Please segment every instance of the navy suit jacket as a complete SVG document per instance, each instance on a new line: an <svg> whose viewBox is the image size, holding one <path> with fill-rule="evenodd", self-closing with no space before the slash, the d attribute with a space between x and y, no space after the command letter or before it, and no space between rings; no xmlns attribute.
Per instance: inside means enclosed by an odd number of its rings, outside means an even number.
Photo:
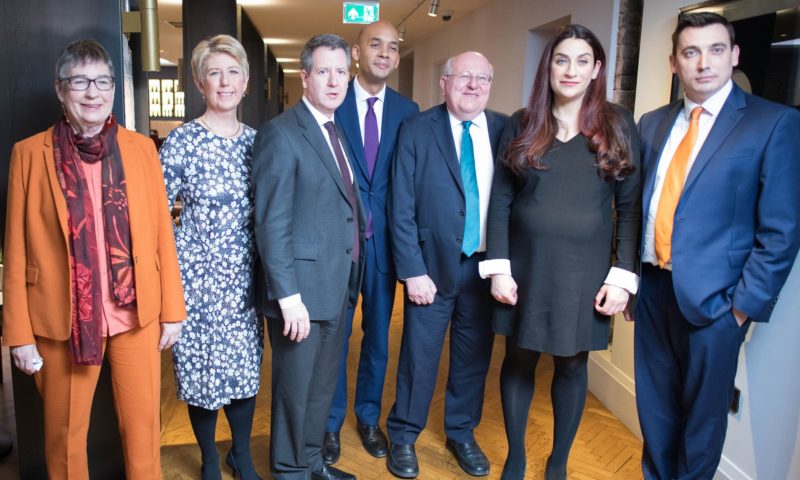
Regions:
<svg viewBox="0 0 800 480"><path fill-rule="evenodd" d="M390 223L395 264L399 278L404 279L427 274L437 287L437 291L445 295L453 293L457 284L465 219L465 199L460 167L456 152L448 111L442 103L404 122L401 127L392 169L392 183L390 213ZM496 157L501 134L508 118L505 114L485 110L493 156Z"/></svg>
<svg viewBox="0 0 800 480"><path fill-rule="evenodd" d="M391 254L391 248L387 217L387 202L390 180L390 166L396 143L398 131L401 123L419 112L419 105L386 86L381 127L381 134L374 172L370 179L364 153L362 133L357 109L353 78L349 85L345 99L336 112L336 122L344 131L351 150L354 155L353 167L358 183L362 202L367 216L372 215L373 223L373 241L375 246L377 268L381 273L390 274L394 272Z"/></svg>
<svg viewBox="0 0 800 480"><path fill-rule="evenodd" d="M800 238L800 112L745 93L734 85L687 177L675 215L672 240L672 278L677 301L682 313L690 323L703 326L730 314L733 306L755 321L767 321L796 257ZM644 179L643 214L646 221L654 188L659 159L676 117L683 107L683 99L643 115L639 124Z"/></svg>

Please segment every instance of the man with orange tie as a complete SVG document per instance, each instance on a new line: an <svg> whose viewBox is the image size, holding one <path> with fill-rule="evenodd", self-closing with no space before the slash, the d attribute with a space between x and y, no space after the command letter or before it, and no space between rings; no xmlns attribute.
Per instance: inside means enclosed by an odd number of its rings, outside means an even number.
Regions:
<svg viewBox="0 0 800 480"><path fill-rule="evenodd" d="M644 115L640 122L644 184L642 267L640 295L636 311L635 343L636 397L644 440L643 469L645 479L709 479L714 476L724 443L728 411L732 398L739 350L751 321L767 322L795 259L800 243L800 160L800 112L745 93L731 81L732 71L740 59L733 28L722 16L706 12L681 16L674 33L670 64L685 90L685 98Z"/></svg>

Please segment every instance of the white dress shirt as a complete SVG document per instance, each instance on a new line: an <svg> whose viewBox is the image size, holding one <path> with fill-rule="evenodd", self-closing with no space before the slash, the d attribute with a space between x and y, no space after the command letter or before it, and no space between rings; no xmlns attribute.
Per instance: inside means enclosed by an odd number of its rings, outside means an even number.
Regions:
<svg viewBox="0 0 800 480"><path fill-rule="evenodd" d="M373 104L373 109L376 116L378 131L378 137L380 142L381 135L383 111L386 91L385 83L379 94L373 95L366 91L358 82L358 75L353 81L358 116L360 128L362 143L365 137L365 117L368 110L368 99L375 96L379 99Z"/></svg>
<svg viewBox="0 0 800 480"><path fill-rule="evenodd" d="M692 152L687 165L686 173L688 177L695 160L732 89L732 82L730 79L722 88L702 104L698 104L685 97L683 111L678 114L659 159L653 192L647 214L642 249L642 261L658 266L658 262L655 251L654 229L657 211L665 176L674 155L689 127L691 112L696 106L700 106L704 109L699 118L698 135ZM663 267L671 271L671 261Z"/></svg>
<svg viewBox="0 0 800 480"><path fill-rule="evenodd" d="M486 220L494 168L494 161L485 113L481 112L477 117L473 119L469 130L473 145L477 184L478 184L480 213L480 241L477 252L486 252ZM452 134L459 163L461 156L461 143L463 131L463 122L448 112L450 120Z"/></svg>

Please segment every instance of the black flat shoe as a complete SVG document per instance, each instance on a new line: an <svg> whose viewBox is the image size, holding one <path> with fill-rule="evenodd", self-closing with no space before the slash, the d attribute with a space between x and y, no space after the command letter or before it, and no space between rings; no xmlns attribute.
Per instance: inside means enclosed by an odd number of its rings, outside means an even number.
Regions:
<svg viewBox="0 0 800 480"><path fill-rule="evenodd" d="M326 432L323 441L321 452L323 461L326 465L330 465L336 463L340 457L341 448L340 439L340 433L338 432Z"/></svg>
<svg viewBox="0 0 800 480"><path fill-rule="evenodd" d="M232 450L229 450L226 457L226 463L231 470L234 478L240 478L243 480L263 480L256 472L251 460L248 462L242 462L241 459L238 465L233 455Z"/></svg>
<svg viewBox="0 0 800 480"><path fill-rule="evenodd" d="M387 441L386 437L378 425L369 425L358 423L357 426L362 443L366 451L372 456L377 458L381 458L387 456Z"/></svg>
<svg viewBox="0 0 800 480"><path fill-rule="evenodd" d="M322 469L312 472L311 477L312 480L356 480L356 476L342 471L334 467L327 465L323 464Z"/></svg>
<svg viewBox="0 0 800 480"><path fill-rule="evenodd" d="M414 445L402 445L392 444L388 450L387 461L387 469L394 475L401 478L416 478L419 474L419 469L417 457L415 451Z"/></svg>
<svg viewBox="0 0 800 480"><path fill-rule="evenodd" d="M446 443L447 448L453 453L462 469L467 473L473 476L486 476L489 472L489 461L479 446L476 441L460 443L448 439Z"/></svg>

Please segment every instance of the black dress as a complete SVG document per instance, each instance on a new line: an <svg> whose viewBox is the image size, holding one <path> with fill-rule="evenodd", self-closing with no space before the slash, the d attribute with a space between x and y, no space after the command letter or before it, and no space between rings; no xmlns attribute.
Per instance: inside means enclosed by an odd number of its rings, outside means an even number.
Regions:
<svg viewBox="0 0 800 480"><path fill-rule="evenodd" d="M634 272L641 224L641 187L639 161L639 140L630 114L618 108L630 131L631 157L637 171L620 181L606 181L600 176L594 153L589 150L587 139L579 134L566 142L555 141L542 160L547 170L528 169L523 176L517 176L500 161L496 165L488 214L487 237L487 259L510 259L512 275L518 286L518 302L514 307L497 302L493 317L493 327L496 333L513 337L521 348L563 356L570 356L582 351L607 349L610 318L594 310L594 298L603 284L611 266L612 246L616 241L616 267ZM500 152L520 133L522 111L517 111L510 120L501 140ZM616 235L614 239L613 211L616 206Z"/></svg>

